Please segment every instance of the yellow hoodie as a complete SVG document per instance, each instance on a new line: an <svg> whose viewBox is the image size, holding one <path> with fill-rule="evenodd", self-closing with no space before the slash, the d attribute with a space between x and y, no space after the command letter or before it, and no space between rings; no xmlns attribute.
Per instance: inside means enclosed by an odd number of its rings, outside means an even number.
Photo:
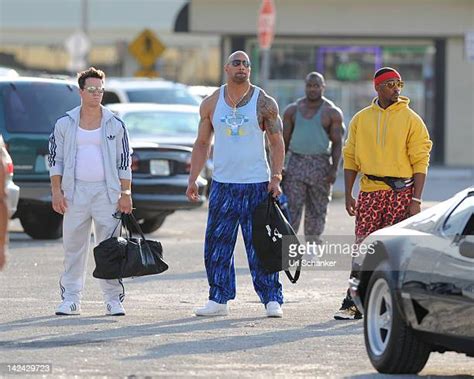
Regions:
<svg viewBox="0 0 474 379"><path fill-rule="evenodd" d="M381 108L377 102L377 97L373 100L371 105L358 112L351 121L348 138L343 149L344 163L344 169L348 169L369 175L408 178L412 177L414 173L426 173L429 162L429 157L432 145L427 129L423 121L408 105L410 100L406 97L400 96L398 101L386 109ZM383 182L370 180L363 174L360 184L361 191L368 192L391 189Z"/></svg>

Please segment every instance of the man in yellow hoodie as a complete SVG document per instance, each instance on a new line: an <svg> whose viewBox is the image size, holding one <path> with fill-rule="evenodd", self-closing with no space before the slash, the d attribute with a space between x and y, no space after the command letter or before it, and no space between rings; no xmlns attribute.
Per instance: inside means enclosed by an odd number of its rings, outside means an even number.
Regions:
<svg viewBox="0 0 474 379"><path fill-rule="evenodd" d="M356 243L359 243L372 232L399 222L420 212L422 193L426 176L432 144L426 127L421 117L408 107L410 99L399 95L404 84L399 73L394 68L384 67L375 72L373 83L378 96L373 100L371 105L358 112L351 120L348 139L343 149L345 190L345 204L348 215L356 217L355 224ZM339 311L334 315L334 319L359 319L363 317L352 301L348 292ZM352 194L353 186L359 172L361 175L360 188L357 203Z"/></svg>

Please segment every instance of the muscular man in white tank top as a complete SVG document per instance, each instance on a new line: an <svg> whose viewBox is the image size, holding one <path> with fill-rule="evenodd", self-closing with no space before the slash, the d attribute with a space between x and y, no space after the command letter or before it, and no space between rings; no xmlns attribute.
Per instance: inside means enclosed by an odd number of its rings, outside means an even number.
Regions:
<svg viewBox="0 0 474 379"><path fill-rule="evenodd" d="M239 223L242 231L255 289L261 301L265 305L267 317L281 317L283 299L282 288L278 278L278 273L267 274L258 261L252 242L252 214L256 207L267 198L269 191L276 197L281 194L280 182L284 158L284 144L282 134L282 125L276 101L261 89L251 84L249 80L251 65L248 55L242 51L236 51L230 55L224 67L227 78L226 84L204 100L200 108L200 121L198 134L193 150L187 197L192 201L196 201L199 195L196 180L208 156L213 135L215 136L214 149L214 163L215 167L209 202L209 213L205 243L205 263L210 290L208 303L194 312L199 316L227 315L228 311L227 302L235 298L235 275L233 255ZM265 148L265 134L270 144L271 174L267 162Z"/></svg>

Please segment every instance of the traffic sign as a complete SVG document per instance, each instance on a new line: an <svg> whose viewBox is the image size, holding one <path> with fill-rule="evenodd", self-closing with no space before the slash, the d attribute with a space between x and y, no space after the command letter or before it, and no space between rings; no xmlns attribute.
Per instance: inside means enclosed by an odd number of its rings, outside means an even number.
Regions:
<svg viewBox="0 0 474 379"><path fill-rule="evenodd" d="M129 51L137 60L141 64L143 68L150 69L154 64L157 58L163 53L166 48L165 46L154 33L154 32L148 29L145 29L138 35L136 39L131 42L129 46Z"/></svg>
<svg viewBox="0 0 474 379"><path fill-rule="evenodd" d="M70 56L77 57L82 57L88 53L90 48L90 41L88 37L81 31L77 31L68 38L66 40L64 44Z"/></svg>
<svg viewBox="0 0 474 379"><path fill-rule="evenodd" d="M159 72L152 69L143 69L135 72L134 76L136 77L140 77L153 78L160 77L160 73Z"/></svg>
<svg viewBox="0 0 474 379"><path fill-rule="evenodd" d="M270 48L274 38L274 34L276 15L276 11L275 6L273 0L263 0L259 15L258 22L258 36L259 44L261 49L268 49Z"/></svg>
<svg viewBox="0 0 474 379"><path fill-rule="evenodd" d="M87 62L86 56L90 49L91 44L89 39L85 33L81 31L77 31L65 40L64 45L69 54L70 60L69 58L68 67L69 71L73 72L77 72L82 70L86 68Z"/></svg>

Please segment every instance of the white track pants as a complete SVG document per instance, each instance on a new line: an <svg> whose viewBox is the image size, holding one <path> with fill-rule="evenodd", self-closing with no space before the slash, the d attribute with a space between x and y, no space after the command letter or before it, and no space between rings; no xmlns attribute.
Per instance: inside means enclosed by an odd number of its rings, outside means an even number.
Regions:
<svg viewBox="0 0 474 379"><path fill-rule="evenodd" d="M80 303L84 286L88 257L90 253L90 238L92 227L92 221L94 221L94 246L111 236L119 221L112 216L117 211L117 203L110 203L105 182L85 182L76 180L74 195L73 201L67 201L68 205L63 222L63 243L65 255L64 262L65 270L60 280L61 299ZM123 301L125 294L123 285L121 280L108 280L98 279L103 292L105 303L115 300ZM116 228L115 235L119 233L119 227Z"/></svg>

